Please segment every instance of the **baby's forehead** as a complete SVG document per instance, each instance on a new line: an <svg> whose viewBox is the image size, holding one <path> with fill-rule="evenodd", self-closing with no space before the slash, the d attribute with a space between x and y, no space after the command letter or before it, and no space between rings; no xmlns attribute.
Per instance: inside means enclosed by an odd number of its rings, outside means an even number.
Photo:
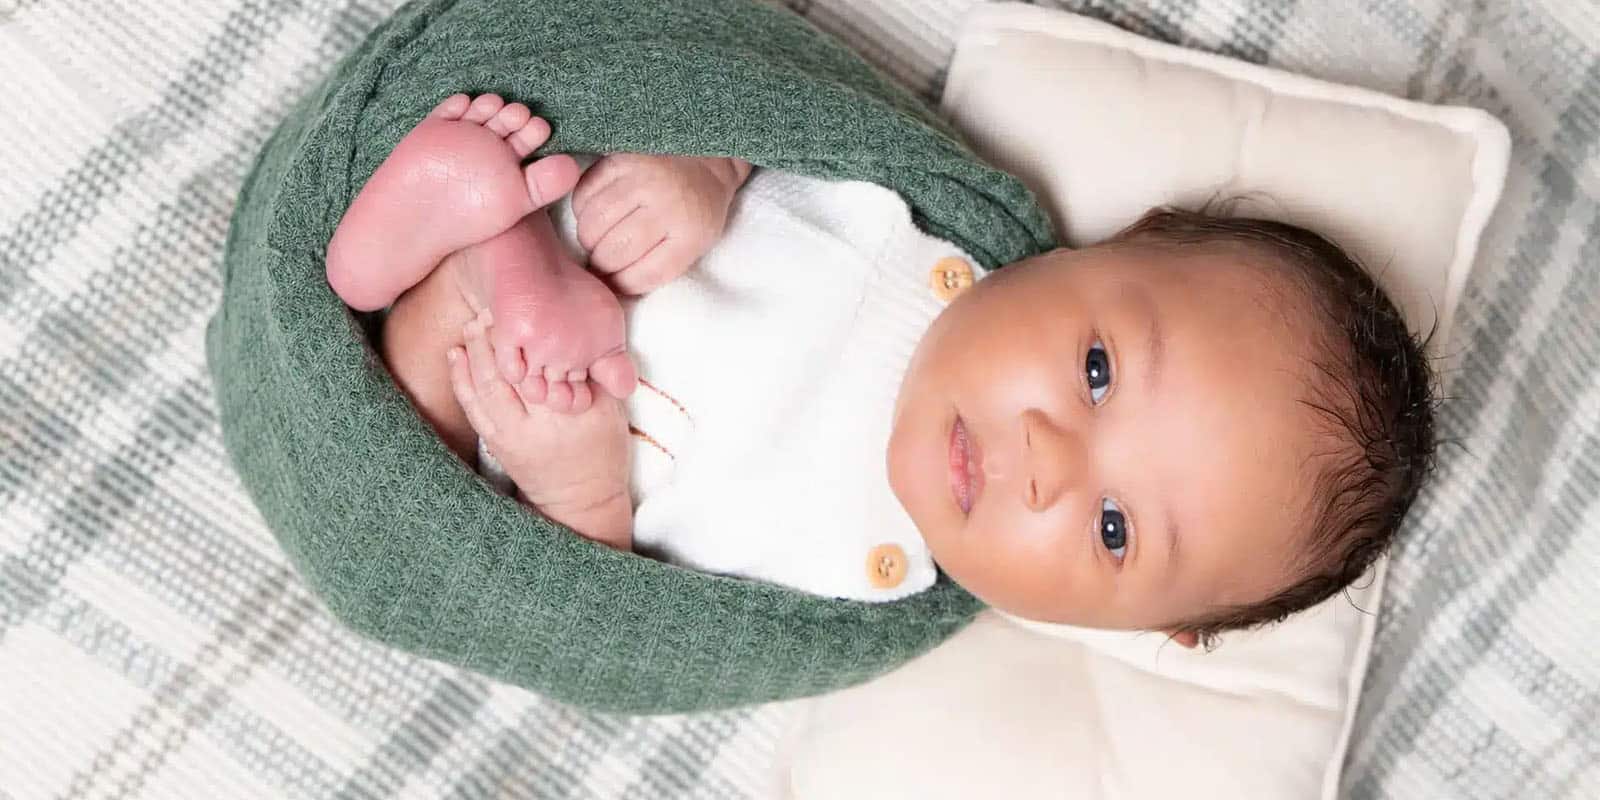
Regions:
<svg viewBox="0 0 1600 800"><path fill-rule="evenodd" d="M1310 544L1306 533L1312 526L1316 475L1308 470L1289 470L1278 464L1237 461L1230 468L1199 471L1196 479L1173 486L1174 502L1183 520L1181 535L1185 580L1195 582L1211 604L1248 606L1284 588L1303 567Z"/></svg>
<svg viewBox="0 0 1600 800"><path fill-rule="evenodd" d="M1259 589L1278 580L1277 575L1259 575L1260 581L1242 580L1254 571L1228 578L1229 569L1241 569L1259 559L1263 565L1297 563L1303 544L1300 533L1308 528L1323 464L1321 456L1332 444L1307 391L1308 372L1297 357L1285 356L1281 336L1242 343L1214 341L1214 329L1176 326L1166 345L1162 381L1140 409L1136 421L1120 431L1134 439L1125 445L1140 456L1155 483L1150 489L1170 502L1192 546L1219 578L1243 589Z"/></svg>

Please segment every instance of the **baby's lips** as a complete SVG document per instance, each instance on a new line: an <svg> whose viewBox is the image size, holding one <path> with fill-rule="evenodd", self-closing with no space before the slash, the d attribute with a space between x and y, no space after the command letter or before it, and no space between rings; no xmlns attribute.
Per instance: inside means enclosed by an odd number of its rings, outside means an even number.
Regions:
<svg viewBox="0 0 1600 800"><path fill-rule="evenodd" d="M976 503L982 489L981 452L974 437L958 413L952 428L948 445L947 463L950 486L956 503L963 513L969 513Z"/></svg>
<svg viewBox="0 0 1600 800"><path fill-rule="evenodd" d="M968 476L970 503L974 507L981 496L985 485L985 477L983 469L983 453L981 445L969 427L966 432L966 443L967 455L965 468Z"/></svg>
<svg viewBox="0 0 1600 800"><path fill-rule="evenodd" d="M985 482L985 475L983 469L982 451L977 441L969 433L968 440L968 469L971 503L974 507L984 491Z"/></svg>

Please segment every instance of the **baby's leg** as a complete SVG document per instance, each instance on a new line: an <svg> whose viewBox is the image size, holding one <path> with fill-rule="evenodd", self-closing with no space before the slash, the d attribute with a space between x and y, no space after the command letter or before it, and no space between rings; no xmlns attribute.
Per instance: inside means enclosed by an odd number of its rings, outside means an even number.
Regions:
<svg viewBox="0 0 1600 800"><path fill-rule="evenodd" d="M503 232L532 212L572 191L580 172L570 156L551 156L522 167L520 162L549 137L549 125L520 104L506 104L497 96L454 95L440 104L404 138L363 187L340 222L327 248L327 278L332 288L349 306L366 312L388 306L450 254Z"/></svg>

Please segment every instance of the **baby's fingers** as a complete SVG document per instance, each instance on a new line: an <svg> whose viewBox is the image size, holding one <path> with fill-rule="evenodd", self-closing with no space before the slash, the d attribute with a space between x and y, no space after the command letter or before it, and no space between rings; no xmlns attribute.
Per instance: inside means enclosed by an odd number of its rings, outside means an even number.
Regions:
<svg viewBox="0 0 1600 800"><path fill-rule="evenodd" d="M608 156L600 159L588 168L583 174L572 195L572 210L579 217L581 229L583 219L589 215L593 201L610 193L608 190L625 177L629 171L616 156Z"/></svg>
<svg viewBox="0 0 1600 800"><path fill-rule="evenodd" d="M670 282L685 273L696 262L698 255L695 248L686 240L669 238L663 241L634 261L626 268L611 275L606 279L609 286L620 295L643 295Z"/></svg>
<svg viewBox="0 0 1600 800"><path fill-rule="evenodd" d="M569 413L580 414L588 410L593 403L593 393L589 382L586 378L569 382L573 393L573 400Z"/></svg>
<svg viewBox="0 0 1600 800"><path fill-rule="evenodd" d="M659 216L643 208L631 214L606 233L591 251L589 265L601 273L617 273L633 265L667 239L666 225Z"/></svg>
<svg viewBox="0 0 1600 800"><path fill-rule="evenodd" d="M471 426L480 438L488 439L496 434L496 430L490 418L483 412L470 371L467 354L464 348L457 347L451 349L447 354L452 391L466 416Z"/></svg>
<svg viewBox="0 0 1600 800"><path fill-rule="evenodd" d="M548 385L542 373L536 373L530 370L528 374L521 383L517 385L517 391L528 411L532 413L534 407L544 403L547 395Z"/></svg>
<svg viewBox="0 0 1600 800"><path fill-rule="evenodd" d="M523 410L521 401L497 369L493 350L486 337L481 321L475 320L466 325L464 332L466 359L476 395L488 415L503 418Z"/></svg>
<svg viewBox="0 0 1600 800"><path fill-rule="evenodd" d="M577 211L577 232L580 245L591 254L619 225L639 212L642 206L640 192L627 182L617 182L602 194L589 202L582 211Z"/></svg>

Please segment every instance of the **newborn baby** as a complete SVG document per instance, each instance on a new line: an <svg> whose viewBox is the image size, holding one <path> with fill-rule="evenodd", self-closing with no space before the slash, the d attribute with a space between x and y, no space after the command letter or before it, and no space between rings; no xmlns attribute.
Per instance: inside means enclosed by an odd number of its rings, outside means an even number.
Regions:
<svg viewBox="0 0 1600 800"><path fill-rule="evenodd" d="M642 549L697 569L769 580L837 597L886 601L927 587L937 567L990 606L1030 619L1094 627L1161 630L1189 647L1222 631L1274 621L1332 595L1360 575L1391 539L1432 461L1430 368L1393 304L1343 251L1314 233L1279 223L1156 210L1105 243L1077 251L1055 250L982 276L958 247L918 232L903 201L883 187L757 172L738 159L612 155L584 171L567 155L521 164L550 131L522 105L460 94L444 101L398 145L353 202L327 249L328 282L356 310L388 308L380 350L399 384L454 452L477 465L481 440L530 506L587 537L620 549ZM542 208L572 193L557 222Z"/></svg>

